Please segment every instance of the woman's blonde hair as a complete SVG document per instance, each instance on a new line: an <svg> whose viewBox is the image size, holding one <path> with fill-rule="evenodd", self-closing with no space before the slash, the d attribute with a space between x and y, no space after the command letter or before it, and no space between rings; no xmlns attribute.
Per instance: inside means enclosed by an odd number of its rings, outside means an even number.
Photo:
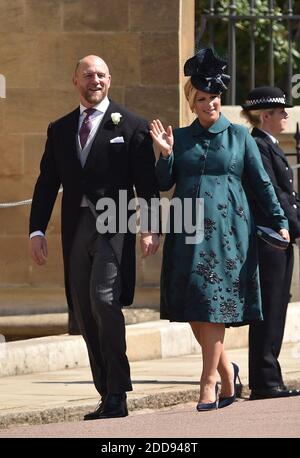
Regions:
<svg viewBox="0 0 300 458"><path fill-rule="evenodd" d="M189 104L189 106L192 112L194 112L195 101L197 92L197 89L192 85L191 78L189 78L185 84L184 86L184 90L185 96Z"/></svg>
<svg viewBox="0 0 300 458"><path fill-rule="evenodd" d="M242 116L241 117L245 118L253 127L260 127L262 123L261 120L261 115L263 112L267 112L271 114L273 114L274 110L272 109L259 109L257 110L242 110L240 114Z"/></svg>

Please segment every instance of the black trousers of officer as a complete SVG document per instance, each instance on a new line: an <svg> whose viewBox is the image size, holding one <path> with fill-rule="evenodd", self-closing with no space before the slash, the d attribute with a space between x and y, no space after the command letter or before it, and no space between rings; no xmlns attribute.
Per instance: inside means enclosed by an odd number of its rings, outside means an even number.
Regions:
<svg viewBox="0 0 300 458"><path fill-rule="evenodd" d="M271 247L259 239L258 244L259 263L262 303L264 321L250 324L249 329L249 388L255 390L261 390L276 387L284 388L280 365L278 359L282 345L287 309L290 298L290 291L293 269L293 247L291 243L286 250L281 250Z"/></svg>
<svg viewBox="0 0 300 458"><path fill-rule="evenodd" d="M70 257L70 285L75 315L82 335L86 343L95 387L102 397L109 393L120 393L132 390L130 375L130 369L126 353L125 326L124 317L121 309L122 305L119 300L121 289L121 278L119 266L123 246L124 234L116 234L110 240L104 235L99 234L96 229L96 219L89 208L82 208L78 225L72 246Z"/></svg>

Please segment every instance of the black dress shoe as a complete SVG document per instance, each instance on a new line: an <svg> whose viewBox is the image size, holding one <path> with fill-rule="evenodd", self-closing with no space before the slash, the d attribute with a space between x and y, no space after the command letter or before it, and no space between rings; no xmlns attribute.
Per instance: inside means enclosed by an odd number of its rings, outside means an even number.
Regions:
<svg viewBox="0 0 300 458"><path fill-rule="evenodd" d="M106 397L103 403L103 406L100 411L97 418L99 419L112 418L124 417L128 415L128 412L126 400L126 393L119 393L117 394L109 393Z"/></svg>
<svg viewBox="0 0 300 458"><path fill-rule="evenodd" d="M285 397L300 396L300 390L292 389L293 390L283 389L279 387L274 387L272 388L255 390L251 390L251 394L249 398L249 400L255 400L268 399Z"/></svg>
<svg viewBox="0 0 300 458"><path fill-rule="evenodd" d="M95 411L89 413L85 415L84 416L84 420L95 420L99 418L99 415L103 408L104 402L106 395L103 395L101 398Z"/></svg>

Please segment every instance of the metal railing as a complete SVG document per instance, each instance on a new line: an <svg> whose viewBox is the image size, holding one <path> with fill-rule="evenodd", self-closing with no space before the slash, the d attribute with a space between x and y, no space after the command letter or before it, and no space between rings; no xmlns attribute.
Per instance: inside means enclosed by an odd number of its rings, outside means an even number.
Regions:
<svg viewBox="0 0 300 458"><path fill-rule="evenodd" d="M207 46L215 48L215 40L217 29L222 25L227 24L227 40L228 70L231 77L231 81L227 96L226 103L230 105L236 105L237 79L237 26L240 24L247 24L245 34L248 34L249 40L248 82L247 92L256 86L256 37L258 21L262 20L267 26L267 41L266 58L268 65L268 73L265 77L265 85L276 85L275 82L274 41L275 35L274 29L279 24L283 25L285 29L284 36L287 41L287 50L285 70L285 88L287 93L287 97L290 103L291 101L293 66L293 37L295 30L296 20L300 25L300 14L294 14L294 4L293 0L287 0L285 3L285 8L279 10L274 0L265 0L265 14L259 13L261 9L257 9L257 2L254 0L248 0L248 10L247 14L237 14L237 8L242 4L237 0L229 0L227 8L221 8L221 14L218 5L220 2L213 0L209 0L205 1L201 0L202 8L198 7L196 21L198 25L196 28L196 45L197 49Z"/></svg>
<svg viewBox="0 0 300 458"><path fill-rule="evenodd" d="M296 152L294 153L286 153L285 155L288 157L296 157L296 165L292 166L292 170L297 170L297 188L298 198L300 195L300 137L299 124L297 121L296 128L296 132L294 136L295 141L296 143L296 147L295 145Z"/></svg>

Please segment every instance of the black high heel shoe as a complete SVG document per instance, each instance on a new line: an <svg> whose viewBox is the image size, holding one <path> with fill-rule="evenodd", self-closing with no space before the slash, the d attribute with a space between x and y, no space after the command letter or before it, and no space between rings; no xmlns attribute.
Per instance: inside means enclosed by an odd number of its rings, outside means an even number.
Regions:
<svg viewBox="0 0 300 458"><path fill-rule="evenodd" d="M236 364L232 362L231 365L232 363L234 374L233 380L234 386L234 393L232 396L228 397L220 397L219 400L218 408L223 408L230 405L235 401L236 397L236 381L238 378L240 385L241 383L241 381L239 375L239 368Z"/></svg>
<svg viewBox="0 0 300 458"><path fill-rule="evenodd" d="M196 407L197 411L207 411L214 410L218 409L218 387L217 382L215 386L215 391L216 399L214 402L206 403L201 403L199 401Z"/></svg>

